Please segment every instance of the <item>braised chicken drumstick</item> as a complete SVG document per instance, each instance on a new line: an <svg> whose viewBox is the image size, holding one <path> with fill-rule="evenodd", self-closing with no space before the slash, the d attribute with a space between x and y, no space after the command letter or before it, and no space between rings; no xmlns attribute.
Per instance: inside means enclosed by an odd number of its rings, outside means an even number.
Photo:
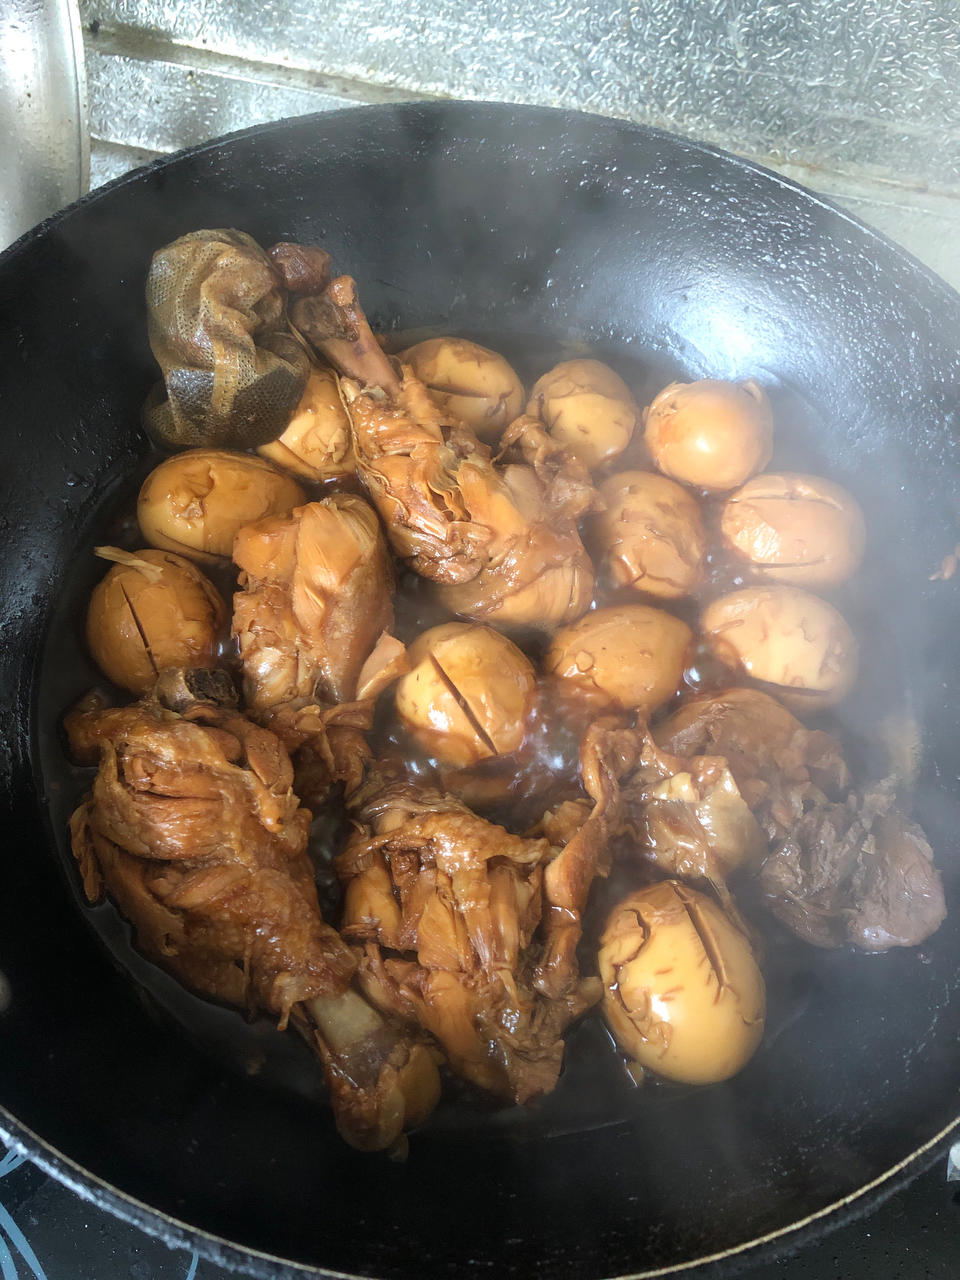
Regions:
<svg viewBox="0 0 960 1280"><path fill-rule="evenodd" d="M395 554L414 571L437 584L437 598L455 614L508 626L548 627L578 617L589 605L593 588L593 568L579 537L576 521L598 501L583 467L563 448L547 449L533 434L539 425L528 419L518 432L508 429L504 440L517 445L517 459L499 467L473 430L446 412L407 365L397 366L378 346L358 302L354 280L340 276L318 297L299 299L290 313L301 331L341 374L341 393L351 421L358 474L384 523Z"/></svg>
<svg viewBox="0 0 960 1280"><path fill-rule="evenodd" d="M436 1067L429 1049L372 1009L351 985L357 965L348 947L321 916L306 846L311 817L293 792L291 759L277 737L233 711L200 701L174 712L150 698L123 710L87 711L67 725L82 757L99 735L100 763L92 791L71 817L72 844L88 897L94 901L105 888L134 926L138 948L195 992L276 1017L281 1028L291 1020L310 1041L323 1062L338 1127L347 1140L361 1149L392 1148L403 1142L403 1130L430 1112L440 1091Z"/></svg>
<svg viewBox="0 0 960 1280"><path fill-rule="evenodd" d="M371 726L375 696L386 683L406 669L403 646L388 632L393 623L393 566L376 514L368 503L356 495L338 493L295 509L289 516L264 519L238 531L233 555L240 572L240 589L234 596L233 630L242 664L245 707L253 718L276 733L297 758L297 783L311 804L323 803L333 783L344 783L348 792L359 784L368 752L365 733Z"/></svg>
<svg viewBox="0 0 960 1280"><path fill-rule="evenodd" d="M375 766L353 804L358 827L336 862L345 887L343 937L358 944L361 986L377 1007L425 1028L439 1041L454 1071L498 1097L527 1103L555 1087L563 1056L562 1034L572 1021L600 998L599 980L580 978L574 963L548 997L537 988L537 967L544 950L538 931L545 911L544 869L557 852L546 838L524 838L481 818L452 796L382 773Z"/></svg>
<svg viewBox="0 0 960 1280"><path fill-rule="evenodd" d="M338 492L325 499L296 508L289 516L266 519L241 529L234 544L234 559L240 571L241 589L234 598L234 629L243 666L245 706L255 712L305 696L330 702L348 702L356 699L361 669L379 639L393 624L393 566L374 510L360 497Z"/></svg>

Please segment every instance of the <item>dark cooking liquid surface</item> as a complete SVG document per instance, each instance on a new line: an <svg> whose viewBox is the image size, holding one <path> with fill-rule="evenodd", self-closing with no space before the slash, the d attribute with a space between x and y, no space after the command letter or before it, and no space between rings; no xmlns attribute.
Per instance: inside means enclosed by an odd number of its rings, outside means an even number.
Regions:
<svg viewBox="0 0 960 1280"><path fill-rule="evenodd" d="M105 683L85 652L83 625L89 592L107 569L92 553L93 546L108 542L135 551L142 543L132 512L140 482L160 458L154 454L122 489L105 494L100 512L78 552L49 631L39 678L38 745L44 791L62 865L78 906L116 962L147 993L149 1008L230 1070L255 1077L262 1087L292 1091L326 1107L320 1065L292 1032L281 1036L267 1018L249 1024L239 1013L194 996L134 950L130 928L108 901L90 908L83 896L65 832L69 815L90 784L95 771L69 764L58 724L63 713L91 688ZM496 1132L508 1128L518 1136L569 1133L621 1123L642 1106L682 1104L690 1088L648 1080L638 1089L596 1011L569 1030L563 1073L556 1090L534 1109L501 1106L457 1079L448 1079L443 1101L428 1123L433 1130ZM901 684L889 677L901 668L900 655L884 650L886 632L872 624L869 591L858 580L832 596L863 641L863 677L843 711L843 727L824 719L823 726L840 732L852 762L878 777L888 767L881 726L906 712ZM548 687L533 718L516 775L518 807L486 815L522 831L544 810L540 795L575 794L579 729L577 713ZM768 917L752 913L768 939L763 968L769 998L765 1043L770 1043L828 989L834 966L870 964L870 957L819 952L792 939ZM623 353L563 347L540 338L508 343L492 334L469 334L510 358L527 387L556 361L587 353L606 360L622 374L642 406L669 381L689 375L664 353L626 359ZM775 420L774 456L769 469L800 470L830 475L817 442L826 437L810 406L786 388L769 385ZM586 916L582 972L595 972L595 943L604 918L618 898L644 879L642 870L626 860L594 887ZM338 813L319 816L311 843L324 910L334 912L338 894L327 860L342 827ZM415 579L401 581L396 632L404 641L450 616L425 607ZM388 696L379 707L374 744L404 750L417 770L428 774L430 763L412 751L391 715ZM739 584L736 568L714 552L703 594L715 594ZM695 649L686 673L689 688L708 688L721 677ZM644 464L640 431L613 472ZM212 572L203 566L229 601L234 579L231 570ZM544 645L544 637L533 634L519 640L536 663ZM681 601L673 610L693 623L697 604ZM830 476L859 495L855 477L834 473ZM600 603L640 599L628 593L600 595ZM418 333L393 344L398 347L430 334ZM875 687L884 689L882 700L869 696Z"/></svg>

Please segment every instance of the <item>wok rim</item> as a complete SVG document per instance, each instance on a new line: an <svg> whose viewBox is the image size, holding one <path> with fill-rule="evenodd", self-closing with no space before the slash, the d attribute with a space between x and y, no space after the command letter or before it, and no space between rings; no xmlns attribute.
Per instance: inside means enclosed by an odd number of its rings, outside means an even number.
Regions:
<svg viewBox="0 0 960 1280"><path fill-rule="evenodd" d="M287 117L237 130L164 156L126 172L80 197L35 225L0 252L0 273L20 254L88 206L155 173L242 140L278 134L309 121L319 125L348 116L359 117L419 113L442 116L460 111L479 115L515 114L574 122L592 121L597 127L666 141L691 155L710 156L730 168L757 175L791 193L797 199L840 218L902 264L954 307L960 306L960 292L899 243L824 196L758 162L712 144L661 128L588 111L481 99L414 99L402 103L357 105ZM0 1138L73 1193L176 1250L193 1250L226 1270L268 1280L320 1275L335 1280L357 1280L357 1273L336 1271L288 1259L232 1241L153 1207L83 1167L22 1123L0 1102ZM719 1251L649 1270L622 1272L609 1280L650 1280L717 1267L736 1262L736 1270L796 1251L826 1225L828 1230L865 1217L932 1164L960 1130L960 1109L947 1125L884 1172L847 1195L787 1225ZM32 752L28 752L31 783L36 775Z"/></svg>
<svg viewBox="0 0 960 1280"><path fill-rule="evenodd" d="M159 157L113 178L50 215L0 251L0 270L5 269L8 259L74 214L116 190L167 167L220 148L224 144L284 130L291 125L311 121L319 123L348 116L406 113L410 111L443 113L452 109L494 112L518 112L531 116L593 122L599 127L608 127L670 142L693 153L709 155L731 165L755 173L840 218L877 243L923 277L927 285L945 294L954 306L960 304L960 292L898 242L823 195L765 165L712 143L699 141L668 129L583 110L482 99L417 99L393 104L365 104L290 116L232 131L198 144Z"/></svg>
<svg viewBox="0 0 960 1280"><path fill-rule="evenodd" d="M287 1277L321 1276L336 1280L363 1280L357 1273L322 1269L238 1244L152 1207L87 1170L19 1122L6 1108L0 1105L0 1137L30 1161L80 1197L174 1249L192 1249L216 1264L264 1280L283 1280ZM960 1133L960 1115L929 1140L887 1171L852 1193L784 1227L720 1251L654 1269L619 1273L608 1280L651 1280L686 1273L694 1275L699 1269L733 1261L751 1265L774 1259L803 1246L826 1219L837 1217L831 1226L840 1227L842 1210L848 1210L846 1221L861 1220L933 1163L952 1135ZM251 1260L270 1269L251 1271L247 1265Z"/></svg>

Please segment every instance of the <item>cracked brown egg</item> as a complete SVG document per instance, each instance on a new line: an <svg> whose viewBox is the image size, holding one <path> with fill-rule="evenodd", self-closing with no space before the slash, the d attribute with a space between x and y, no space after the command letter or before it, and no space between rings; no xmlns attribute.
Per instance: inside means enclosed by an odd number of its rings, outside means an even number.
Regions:
<svg viewBox="0 0 960 1280"><path fill-rule="evenodd" d="M554 439L566 446L590 469L596 469L620 455L629 442L640 416L639 408L626 383L611 368L596 359L576 359L560 363L541 377L533 387L527 406L527 412L541 419Z"/></svg>
<svg viewBox="0 0 960 1280"><path fill-rule="evenodd" d="M192 668L212 666L216 663L219 639L227 617L225 604L212 584L191 562L173 553L151 549L130 553L111 547L99 547L96 554L116 562L91 594L86 621L86 637L91 654L102 673L119 686L139 695L154 687L158 673L168 667Z"/></svg>
<svg viewBox="0 0 960 1280"><path fill-rule="evenodd" d="M691 630L682 620L663 610L643 605L624 605L597 609L558 631L551 644L545 659L545 672L569 681L583 692L619 709L635 709L648 716L669 699L679 686L687 650L692 638Z"/></svg>
<svg viewBox="0 0 960 1280"><path fill-rule="evenodd" d="M833 586L848 580L859 567L864 551L865 529L862 511L853 496L839 485L822 477L787 472L756 475L726 500L721 513L721 535L729 547L751 565L756 574L770 580L798 586Z"/></svg>
<svg viewBox="0 0 960 1280"><path fill-rule="evenodd" d="M407 651L411 669L396 685L396 707L401 723L422 748L442 764L459 767L515 751L521 744L534 699L536 677L529 659L506 637L488 626L455 622L434 627L422 634Z"/></svg>
<svg viewBox="0 0 960 1280"><path fill-rule="evenodd" d="M261 457L290 472L314 482L322 482L352 474L355 469L355 460L348 417L341 401L336 376L331 369L313 368L310 373L300 401L282 435L257 450Z"/></svg>
<svg viewBox="0 0 960 1280"><path fill-rule="evenodd" d="M524 391L519 377L504 357L478 344L456 337L433 338L416 344L400 354L400 361L411 366L417 378L427 386L443 409L472 428L481 439L492 440L523 411Z"/></svg>
<svg viewBox="0 0 960 1280"><path fill-rule="evenodd" d="M724 1081L743 1069L762 1039L765 1015L765 985L749 942L711 898L677 881L667 880L632 893L613 910L602 935L598 960L604 990L603 1011L609 1027L621 1050L644 1068L670 1079L694 1085Z"/></svg>
<svg viewBox="0 0 960 1280"><path fill-rule="evenodd" d="M591 535L612 584L664 599L680 598L689 594L699 582L706 543L702 519L697 501L676 482L651 472L629 471L612 476L598 488L606 508L591 521Z"/></svg>
<svg viewBox="0 0 960 1280"><path fill-rule="evenodd" d="M852 631L840 613L827 602L801 588L781 586L747 588L724 595L707 606L701 617L701 627L718 659L757 680L776 687L777 696L791 709L812 709L833 705L842 699L854 683L858 669L858 646Z"/></svg>
<svg viewBox="0 0 960 1280"><path fill-rule="evenodd" d="M166 459L146 477L137 500L137 516L142 534L149 544L200 560L231 556L237 530L269 516L283 516L307 500L301 485L263 459L244 454L215 450L191 450Z"/></svg>
<svg viewBox="0 0 960 1280"><path fill-rule="evenodd" d="M772 412L765 391L753 380L737 383L710 379L687 383L673 383L662 390L644 412L645 441L657 468L678 481L699 488L718 492L737 488L769 462L772 450Z"/></svg>

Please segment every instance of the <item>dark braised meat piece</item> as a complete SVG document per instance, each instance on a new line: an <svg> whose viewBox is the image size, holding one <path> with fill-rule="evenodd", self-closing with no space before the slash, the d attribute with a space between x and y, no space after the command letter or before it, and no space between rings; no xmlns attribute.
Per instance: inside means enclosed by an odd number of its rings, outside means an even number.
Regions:
<svg viewBox="0 0 960 1280"><path fill-rule="evenodd" d="M706 751L724 757L744 799L753 810L772 848L762 867L759 881L770 908L799 938L826 947L848 943L868 952L918 944L937 929L945 914L942 884L925 834L896 807L895 785L892 779L859 795L854 790L838 743L827 734L808 730L768 694L748 689L729 689L719 694L694 697L655 730L657 742L665 749L691 755Z"/></svg>
<svg viewBox="0 0 960 1280"><path fill-rule="evenodd" d="M513 463L497 469L497 482L464 489L472 523L492 532L479 574L469 581L437 585L436 597L446 608L461 616L507 627L534 627L550 629L580 617L589 606L593 594L594 570L580 539L576 519L563 511L562 484L552 481L547 491L532 466ZM575 510L581 494L569 490L569 505Z"/></svg>
<svg viewBox="0 0 960 1280"><path fill-rule="evenodd" d="M101 743L100 767L90 795L72 818L74 848L88 891L102 880L136 929L138 946L192 988L254 1011L272 1012L284 1025L294 1002L346 989L355 966L337 934L319 918L311 867L305 853L310 817L292 790L292 767L278 739L233 712L202 712L200 724L146 703L125 709L131 714L117 731L115 715Z"/></svg>
<svg viewBox="0 0 960 1280"><path fill-rule="evenodd" d="M704 754L724 758L741 794L753 810L768 840L784 839L808 807L830 800L844 800L851 787L850 774L837 741L824 732L808 729L773 697L757 689L731 688L721 692L693 697L653 730L657 744L665 750L685 758Z"/></svg>
<svg viewBox="0 0 960 1280"><path fill-rule="evenodd" d="M525 464L533 470L539 482L543 505L554 517L576 522L591 512L600 509L602 504L586 466L577 456L548 433L540 420L525 413L509 424L500 437L497 463L505 465Z"/></svg>
<svg viewBox="0 0 960 1280"><path fill-rule="evenodd" d="M320 293L330 281L331 256L324 250L315 246L306 246L289 242L278 242L267 251L267 255L278 273L283 287L294 297Z"/></svg>
<svg viewBox="0 0 960 1280"><path fill-rule="evenodd" d="M634 760L635 743L631 734L603 721L589 728L581 742L580 763L581 782L591 801L565 801L545 815L540 826L545 836L560 849L544 871L545 889L542 953L537 965L535 980L538 989L549 998L557 998L569 991L578 978L576 951L582 935L581 919L594 878L609 873L609 842L622 823L622 807L618 780Z"/></svg>
<svg viewBox="0 0 960 1280"><path fill-rule="evenodd" d="M351 424L358 474L384 522L395 554L418 574L439 583L469 582L480 571L493 530L473 522L469 496L475 491L499 491L500 485L487 449L465 427L457 431L409 369L404 369L394 396L384 396L379 389L343 378L340 386Z"/></svg>
<svg viewBox="0 0 960 1280"><path fill-rule="evenodd" d="M322 292L296 300L291 307L291 320L304 337L344 376L357 381L364 386L378 389L386 396L395 396L401 387L396 363L385 354L372 331L359 302L355 281L349 275L335 278Z"/></svg>
<svg viewBox="0 0 960 1280"><path fill-rule="evenodd" d="M334 789L340 787L347 798L363 781L365 767L371 756L367 735L373 724L375 701L372 696L361 700L342 704L324 704L312 699L298 699L269 709L258 717L259 722L278 736L290 753L294 763L296 793L316 812L327 803Z"/></svg>
<svg viewBox="0 0 960 1280"><path fill-rule="evenodd" d="M196 716L219 710L235 709L238 701L236 690L227 672L218 668L167 668L159 674L151 694L141 702L115 707L98 689L88 693L64 716L63 725L71 758L80 765L96 765L99 761L104 742L122 736L127 729L141 723L146 706L158 722L173 722L177 717L173 713Z"/></svg>
<svg viewBox="0 0 960 1280"><path fill-rule="evenodd" d="M703 755L685 761L658 751L648 730L639 747L637 765L622 782L624 829L635 837L642 857L661 873L694 881L703 880L709 884L726 911L740 927L744 927L727 887L730 877L742 870L756 870L768 846L754 815L741 794L724 758Z"/></svg>
<svg viewBox="0 0 960 1280"><path fill-rule="evenodd" d="M221 668L174 668L165 669L159 673L154 690L154 696L159 703L170 710L180 713L189 711L203 705L224 709L236 708L238 704L238 695L229 674Z"/></svg>
<svg viewBox="0 0 960 1280"><path fill-rule="evenodd" d="M894 785L890 780L868 790L862 797L851 795L845 804L829 804L811 811L798 821L787 838L764 862L759 880L770 909L795 935L819 947L835 947L847 944L872 952L920 944L938 928L946 914L941 878L933 865L933 852L920 827L906 820L896 807Z"/></svg>
<svg viewBox="0 0 960 1280"><path fill-rule="evenodd" d="M495 1095L524 1103L553 1089L563 1060L562 1034L569 1023L600 997L598 982L568 973L549 999L538 990L537 968L544 951L535 939L545 906L544 867L556 852L545 838L522 838L480 818L451 796L375 773L356 800L358 828L336 863L346 887L343 936L359 945L360 979L365 993L381 1009L425 1028L437 1039L454 1071Z"/></svg>
<svg viewBox="0 0 960 1280"><path fill-rule="evenodd" d="M420 575L439 581L466 581L478 574L489 530L471 526L469 512L460 492L460 471L469 465L490 471L489 450L469 431L450 433L450 423L410 369L404 372L380 349L357 299L355 281L341 276L322 295L301 300L292 307L293 322L342 375L341 393L349 412L359 475L386 527L394 552Z"/></svg>
<svg viewBox="0 0 960 1280"><path fill-rule="evenodd" d="M277 737L234 712L200 704L179 716L149 699L123 712L105 711L100 736L100 766L90 794L70 819L72 843L88 897L94 901L105 888L134 927L138 948L194 992L276 1017L281 1028L291 1019L321 1055L339 1129L354 1146L375 1150L401 1143L403 1127L416 1122L434 1105L440 1087L429 1050L374 1011L351 986L357 963L339 936L321 917L306 845L311 817L293 791L291 761ZM78 725L88 743L94 711L87 709Z"/></svg>

